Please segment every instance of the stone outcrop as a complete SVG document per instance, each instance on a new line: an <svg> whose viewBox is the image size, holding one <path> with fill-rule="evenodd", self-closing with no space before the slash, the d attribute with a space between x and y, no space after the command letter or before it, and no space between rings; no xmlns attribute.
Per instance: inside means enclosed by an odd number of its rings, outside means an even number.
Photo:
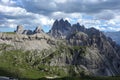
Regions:
<svg viewBox="0 0 120 80"><path fill-rule="evenodd" d="M36 33L41 33L45 32L41 29L40 25L39 27L35 27L37 28L33 31L34 35Z"/></svg>
<svg viewBox="0 0 120 80"><path fill-rule="evenodd" d="M31 35L33 34L33 31L31 30L24 30L22 34Z"/></svg>
<svg viewBox="0 0 120 80"><path fill-rule="evenodd" d="M87 48L87 52L85 57L84 55L83 63L80 58L78 59L76 64L78 65L80 64L85 66L83 67L86 67L89 71L90 69L90 72L94 73L94 75L100 76L98 75L107 76L118 75L120 74L119 67L119 61L120 57L119 56L119 52L120 50L118 48L120 47L110 39L107 38L103 33L98 30L97 30L94 28L89 28L91 29L86 29L86 32L82 33L84 32L79 32L71 34L71 35L66 38L68 42L68 44L72 45L73 46L90 46Z"/></svg>
<svg viewBox="0 0 120 80"><path fill-rule="evenodd" d="M18 34L23 34L24 30L24 27L20 25L19 26L18 24L17 29L15 32Z"/></svg>
<svg viewBox="0 0 120 80"><path fill-rule="evenodd" d="M85 32L86 31L86 27L85 29L84 25L81 25L78 23L74 24L73 23L71 31L74 32L80 32L78 31Z"/></svg>
<svg viewBox="0 0 120 80"><path fill-rule="evenodd" d="M40 51L44 49L48 49L52 47L54 48L55 42L55 40L48 35L44 33L40 33L30 34L28 36L28 32L26 33L21 34L19 33L20 34L16 33L10 33L12 34L6 33L0 33L0 44L8 44L14 47L12 49L14 50L15 49L30 50L39 50L37 51L41 50Z"/></svg>
<svg viewBox="0 0 120 80"><path fill-rule="evenodd" d="M20 25L18 25L16 31L14 31L18 34L33 35L34 34L40 33L44 33L43 29L40 28L42 27L36 27L35 30L31 31L33 30L24 30L24 27Z"/></svg>

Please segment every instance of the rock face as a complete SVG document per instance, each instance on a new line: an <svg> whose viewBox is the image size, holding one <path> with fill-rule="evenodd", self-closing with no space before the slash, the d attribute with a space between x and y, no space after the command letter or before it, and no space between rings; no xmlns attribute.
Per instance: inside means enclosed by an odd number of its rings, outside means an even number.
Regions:
<svg viewBox="0 0 120 80"><path fill-rule="evenodd" d="M72 45L75 46L73 45L77 46L81 45L82 46L89 45L88 42L89 37L88 36L86 33L81 32L77 32L72 34L68 36L67 36L66 40L68 41L68 44Z"/></svg>
<svg viewBox="0 0 120 80"><path fill-rule="evenodd" d="M19 25L18 24L17 29L15 32L18 34L22 34L24 31L24 30L23 26Z"/></svg>
<svg viewBox="0 0 120 80"><path fill-rule="evenodd" d="M119 75L120 73L120 71L118 71L119 67L118 68L119 62L119 58L120 60L119 53L117 50L119 50L118 48L116 51L115 45L116 47L118 46L114 43L113 45L113 41L109 41L107 37L105 37L105 35L101 32L93 28L91 28L86 30L86 33L83 33L79 32L72 35L67 38L68 42L68 44L70 44L74 46L89 46L86 51L87 51L85 56L84 57L83 61L82 63L81 58L78 59L76 64L78 65L80 64L85 66L83 67L86 67L91 72L95 75L99 76L100 75L104 76Z"/></svg>
<svg viewBox="0 0 120 80"><path fill-rule="evenodd" d="M60 39L62 38L59 36L63 36L64 35L65 37L61 39L66 39L65 40L67 41L67 45L76 46L82 46L86 47L86 54L83 56L78 57L79 54L80 56L79 48L77 51L73 52L74 54L69 57L68 58L67 53L63 52L65 54L63 57L61 53L62 59L61 57L61 60L63 60L61 63L60 60L59 59L56 63L60 63L63 65L68 64L70 64L75 65L80 67L80 65L84 66L85 69L95 75L100 76L106 76L119 75L120 73L119 68L119 63L120 55L119 57L120 51L119 46L110 39L105 36L102 32L94 28L92 28L86 29L83 25L82 27L79 23L75 24L68 28L67 27L63 27L63 24L66 23L62 20L58 21L56 20L50 32L51 34L52 32L52 36L56 38ZM54 62L54 60L57 61L57 60L58 59L52 59ZM57 25L60 23L62 23L61 25ZM65 30L67 34L64 33ZM66 56L66 58L64 57L65 56ZM55 65L55 62L54 64Z"/></svg>
<svg viewBox="0 0 120 80"><path fill-rule="evenodd" d="M55 42L56 41L47 34L45 33L44 32L41 28L42 27L36 27L36 29L34 31L30 30L24 30L23 26L17 26L17 28L14 35L12 32L12 34L6 33L0 33L0 44L4 44L2 43L8 44L13 46L13 49L17 49L30 50L39 50L48 49L52 47L54 46L51 46L56 44L54 44Z"/></svg>
<svg viewBox="0 0 120 80"><path fill-rule="evenodd" d="M49 66L58 66L60 70L62 68L63 70L69 74L70 72L75 74L71 76L73 76L76 74L80 75L81 71L83 71L86 73L85 74L97 76L109 76L120 75L120 61L119 63L120 57L120 46L113 42L111 38L106 37L102 32L94 28L92 28L86 29L83 25L82 27L79 23L71 25L67 20L60 19L62 20L56 20L53 25L51 30L50 30L48 34L44 33L42 29L39 27L37 27L34 31L30 31L31 35L25 35L29 32L22 29L24 28L19 27L17 28L16 33L18 32L20 34L10 34L0 33L0 43L6 43L11 45L15 48L25 50L40 50L41 52L40 54L38 53L39 60L38 61L33 60L33 62L35 61L35 64L37 67L41 65L40 64L47 66L46 68ZM46 70L49 72L49 69L43 69ZM40 70L42 69L40 68L39 68ZM50 51L53 50L52 52ZM71 66L72 68L69 67Z"/></svg>
<svg viewBox="0 0 120 80"><path fill-rule="evenodd" d="M77 32L82 31L80 32L85 32L86 30L83 24L82 26L78 23L74 24L73 23L71 31L73 32Z"/></svg>
<svg viewBox="0 0 120 80"><path fill-rule="evenodd" d="M66 36L67 34L68 36L70 29L71 31L71 25L66 19L65 22L62 18L61 20L58 21L58 20L55 21L53 25L51 30L49 32L50 35L56 38L65 38Z"/></svg>
<svg viewBox="0 0 120 80"><path fill-rule="evenodd" d="M40 28L42 27L36 27L36 29L34 31L30 30L24 30L23 26L19 25L18 24L17 29L15 32L18 34L22 34L31 35L39 33L44 33L43 29Z"/></svg>
<svg viewBox="0 0 120 80"><path fill-rule="evenodd" d="M13 46L13 49L17 49L30 50L39 50L48 49L52 47L52 45L55 45L50 43L53 42L54 44L55 40L51 38L51 37L46 34L35 34L31 35L19 34L14 34L0 33L1 34L0 37L0 44L4 44L2 43L8 44Z"/></svg>
<svg viewBox="0 0 120 80"><path fill-rule="evenodd" d="M33 31L31 30L24 30L22 34L31 35L33 34Z"/></svg>
<svg viewBox="0 0 120 80"><path fill-rule="evenodd" d="M58 20L55 21L53 25L51 30L49 31L49 35L54 37L57 38L62 38L60 39L67 38L65 37L69 35L69 34L81 31L81 32L85 32L86 30L83 24L82 26L78 23L72 25L66 20L61 19L61 20L58 21Z"/></svg>
<svg viewBox="0 0 120 80"><path fill-rule="evenodd" d="M41 29L40 25L39 27L36 27L35 31L34 29L34 34L37 33L41 33L45 32Z"/></svg>

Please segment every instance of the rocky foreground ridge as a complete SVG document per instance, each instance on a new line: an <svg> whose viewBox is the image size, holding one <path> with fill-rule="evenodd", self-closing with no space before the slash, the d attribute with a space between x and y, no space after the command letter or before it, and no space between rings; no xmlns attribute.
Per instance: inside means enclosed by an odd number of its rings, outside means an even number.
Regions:
<svg viewBox="0 0 120 80"><path fill-rule="evenodd" d="M0 33L0 42L1 46L4 43L8 45L10 45L13 47L5 48L7 51L12 50L18 50L29 51L27 57L28 55L30 56L26 58L29 60L26 62L24 62L32 67L32 69L36 69L39 71L37 72L42 72L54 75L55 76L80 76L84 74L84 75L101 76L111 76L120 75L120 61L119 63L120 57L120 46L113 42L111 38L107 37L100 31L94 28L90 28L88 29L78 23L72 25L66 20L60 19L62 20L56 20L53 25L51 29L48 33L46 33L39 27L37 27L34 31L28 30L24 30L22 26L18 26L17 29L14 34L2 33ZM17 58L15 58L19 61L14 65L20 65L22 60L24 61L24 58L22 57L17 56Z"/></svg>
<svg viewBox="0 0 120 80"><path fill-rule="evenodd" d="M54 38L51 37L45 33L44 32L40 27L37 27L34 31L30 30L24 30L24 27L22 26L17 26L17 30L16 30L14 34L14 32L12 33L0 33L0 42L1 44L4 43L12 45L15 50L15 48L17 49L32 50L36 50L49 49L53 44L54 46Z"/></svg>

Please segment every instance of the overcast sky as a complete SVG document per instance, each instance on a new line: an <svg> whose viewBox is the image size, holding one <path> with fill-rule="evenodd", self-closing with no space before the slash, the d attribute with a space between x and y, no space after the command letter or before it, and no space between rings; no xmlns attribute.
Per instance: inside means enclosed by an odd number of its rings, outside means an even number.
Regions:
<svg viewBox="0 0 120 80"><path fill-rule="evenodd" d="M26 28L29 29L33 29L37 26L41 26L45 31L48 31L51 27L55 19L62 19L60 18L66 19L73 24L78 22L88 28L90 27L94 27L100 30L105 31L119 31L120 29L120 0L0 0L0 31L13 31L16 27L18 25L22 25Z"/></svg>

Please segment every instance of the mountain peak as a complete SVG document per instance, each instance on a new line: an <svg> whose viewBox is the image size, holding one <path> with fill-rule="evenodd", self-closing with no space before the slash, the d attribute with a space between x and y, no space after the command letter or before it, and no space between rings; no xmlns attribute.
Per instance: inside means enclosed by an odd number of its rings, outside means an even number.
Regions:
<svg viewBox="0 0 120 80"><path fill-rule="evenodd" d="M60 22L64 22L63 18L58 21Z"/></svg>
<svg viewBox="0 0 120 80"><path fill-rule="evenodd" d="M58 22L57 18L54 23L58 23Z"/></svg>
<svg viewBox="0 0 120 80"><path fill-rule="evenodd" d="M66 73L65 75L71 76L82 77L82 74L86 75L101 76L109 76L120 75L120 61L119 63L120 57L120 46L116 45L112 40L113 39L107 39L107 37L102 34L102 32L94 28L92 28L86 29L84 26L77 23L71 26L71 24L66 20L61 19L63 20L57 20L55 21L52 28L48 34L52 35L52 37L51 37L45 33L42 33L43 31L40 26L35 29L34 31L28 30L24 30L23 26L17 26L17 28L16 33L22 33L20 34L14 34L0 33L0 43L5 43L10 45L10 46L3 44L0 45L0 48L2 52L0 60L1 63L9 65L15 66L17 64L16 68L14 72L17 72L17 70L22 69L26 69L26 67L30 67L30 70L35 70L36 74L42 72L46 74L48 74L42 77L49 76L48 73L52 73L52 75L57 75L61 78L63 76L63 72ZM9 72L9 69L5 67L7 71L4 72ZM31 34L33 35L20 35L22 34ZM21 65L26 65L26 66L21 68ZM62 71L62 73L59 74L59 71ZM30 53L27 56L26 53ZM21 73L17 74L21 76ZM63 67L61 69L61 66L65 66ZM35 33L39 33L40 34L35 34ZM54 70L54 66L56 66L55 68ZM21 63L25 62L24 63L24 64ZM25 33L22 32L24 31Z"/></svg>
<svg viewBox="0 0 120 80"><path fill-rule="evenodd" d="M50 35L54 37L61 37L66 36L71 29L71 24L66 20L61 19L58 21L59 20L55 20L55 22L53 24L52 28L49 32Z"/></svg>
<svg viewBox="0 0 120 80"><path fill-rule="evenodd" d="M86 28L82 25L81 27L80 23L75 23L77 24L73 24L72 27L72 31L75 32L80 32L78 31L85 32L86 30Z"/></svg>

